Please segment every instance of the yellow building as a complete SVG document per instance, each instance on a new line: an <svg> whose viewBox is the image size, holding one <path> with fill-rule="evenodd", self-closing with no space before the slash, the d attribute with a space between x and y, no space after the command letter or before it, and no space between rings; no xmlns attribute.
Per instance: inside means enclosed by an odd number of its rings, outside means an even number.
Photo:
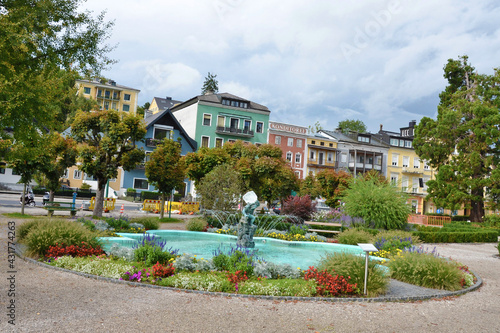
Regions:
<svg viewBox="0 0 500 333"><path fill-rule="evenodd" d="M425 198L427 194L427 181L435 178L435 170L430 167L426 161L421 160L414 150L413 144L414 128L416 121L411 121L408 127L401 128L399 133L382 130L382 124L378 135L385 142L389 144L387 171L387 176L391 181L402 189L402 191L410 194L410 202L413 208L414 213L436 213L436 208L432 202L427 202Z"/></svg>
<svg viewBox="0 0 500 333"><path fill-rule="evenodd" d="M99 105L99 110L114 110L128 112L135 114L137 111L138 97L140 90L119 85L116 84L116 82L111 80L107 82L103 81L98 81L76 80L76 86L78 90L78 94L86 98L91 98L96 100Z"/></svg>
<svg viewBox="0 0 500 333"><path fill-rule="evenodd" d="M90 185L92 189L97 190L97 181L91 176L87 174L80 170L78 164L67 169L65 174L62 178L62 183L72 188L81 188L82 184L86 183L86 184ZM118 193L121 188L123 169L119 167L117 178L109 180L109 191L114 190Z"/></svg>
<svg viewBox="0 0 500 333"><path fill-rule="evenodd" d="M322 170L327 169L335 169L337 166L337 143L335 140L324 137L318 136L309 136L307 139L307 149L306 153L307 159L307 164L306 175L311 173L316 174Z"/></svg>

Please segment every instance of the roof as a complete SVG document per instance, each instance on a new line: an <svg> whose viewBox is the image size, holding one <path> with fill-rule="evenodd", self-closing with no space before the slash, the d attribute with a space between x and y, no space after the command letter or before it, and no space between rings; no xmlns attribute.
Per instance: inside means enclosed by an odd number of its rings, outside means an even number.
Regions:
<svg viewBox="0 0 500 333"><path fill-rule="evenodd" d="M191 99L173 107L172 109L175 113L175 111L196 103L198 102L202 102L218 104L222 104L222 98L226 99L244 102L248 102L248 109L258 110L270 113L270 110L265 106L248 100L232 94L228 93L216 93L214 94L201 95L191 98Z"/></svg>
<svg viewBox="0 0 500 333"><path fill-rule="evenodd" d="M370 133L361 133L353 132L349 134L345 134L339 131L319 130L329 136L336 138L340 142L346 142L367 145L381 146L385 147L388 145L380 139L377 135ZM358 135L367 136L371 137L370 143L362 142L358 141Z"/></svg>
<svg viewBox="0 0 500 333"><path fill-rule="evenodd" d="M159 110L164 110L172 108L175 105L182 103L182 101L173 100L170 98L169 97L165 98L158 97L154 97L152 101L156 101L156 105L157 105Z"/></svg>
<svg viewBox="0 0 500 333"><path fill-rule="evenodd" d="M116 82L112 80L110 80L106 82L95 80L89 81L91 80L76 80L76 82L89 83L93 85L103 87L115 89L128 90L133 90L139 92L141 91L138 89L116 84Z"/></svg>
<svg viewBox="0 0 500 333"><path fill-rule="evenodd" d="M170 110L166 110L160 111L144 119L146 123L146 128L150 128L152 126L164 117L170 119L174 124L174 128L178 129L181 135L185 137L189 144L193 148L193 152L197 150L197 142L189 136L182 126L177 120Z"/></svg>

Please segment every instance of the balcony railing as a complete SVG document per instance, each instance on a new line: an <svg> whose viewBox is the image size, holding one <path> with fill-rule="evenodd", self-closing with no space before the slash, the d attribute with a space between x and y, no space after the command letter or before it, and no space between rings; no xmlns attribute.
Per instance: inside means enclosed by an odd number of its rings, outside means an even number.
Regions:
<svg viewBox="0 0 500 333"><path fill-rule="evenodd" d="M146 145L146 147L150 147L154 148L162 141L157 139L151 138L147 138L145 143Z"/></svg>
<svg viewBox="0 0 500 333"><path fill-rule="evenodd" d="M216 133L221 134L228 134L236 136L248 137L252 137L254 136L254 132L253 130L245 129L240 129L231 127L227 127L217 126L216 129Z"/></svg>

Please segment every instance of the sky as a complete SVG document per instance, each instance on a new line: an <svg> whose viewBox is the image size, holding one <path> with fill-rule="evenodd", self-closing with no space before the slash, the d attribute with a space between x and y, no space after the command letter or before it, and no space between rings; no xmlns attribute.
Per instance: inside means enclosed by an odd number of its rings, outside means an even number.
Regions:
<svg viewBox="0 0 500 333"><path fill-rule="evenodd" d="M115 21L107 43L116 46L109 56L118 61L102 74L120 84L139 89L139 106L157 97L171 97L175 100L184 101L201 94L201 88L208 73L216 74L220 92L227 92L266 106L271 110L270 120L307 127L319 122L323 129L334 130L340 121L350 119L363 121L370 132L378 132L381 124L385 130L397 132L412 120L419 121L423 116L436 118L439 94L447 86L442 70L448 60L465 55L480 74L493 74L493 69L500 66L500 2L493 0L466 1L462 0L420 1L398 0L383 1L295 0L280 1L274 0L87 0L80 8L97 14L106 9L105 21Z"/></svg>

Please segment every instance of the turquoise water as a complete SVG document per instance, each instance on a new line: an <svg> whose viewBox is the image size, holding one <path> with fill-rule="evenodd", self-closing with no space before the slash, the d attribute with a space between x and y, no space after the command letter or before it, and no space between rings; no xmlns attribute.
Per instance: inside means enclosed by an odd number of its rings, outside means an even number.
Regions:
<svg viewBox="0 0 500 333"><path fill-rule="evenodd" d="M345 252L364 255L364 253L359 246L328 243L312 242L291 242L274 239L255 237L255 248L257 256L269 262L280 264L289 264L293 267L299 267L304 270L311 266L315 266L320 259L327 253ZM222 246L228 251L231 247L236 247L237 236L217 234L213 233L170 230L153 230L146 233L157 235L161 240L166 241L166 249L179 249L179 253L183 253L195 255L199 258L209 259L213 257L213 252ZM114 242L124 246L134 246L142 238L142 234L119 233L120 237L109 237L101 238L104 243L104 250L109 249Z"/></svg>

